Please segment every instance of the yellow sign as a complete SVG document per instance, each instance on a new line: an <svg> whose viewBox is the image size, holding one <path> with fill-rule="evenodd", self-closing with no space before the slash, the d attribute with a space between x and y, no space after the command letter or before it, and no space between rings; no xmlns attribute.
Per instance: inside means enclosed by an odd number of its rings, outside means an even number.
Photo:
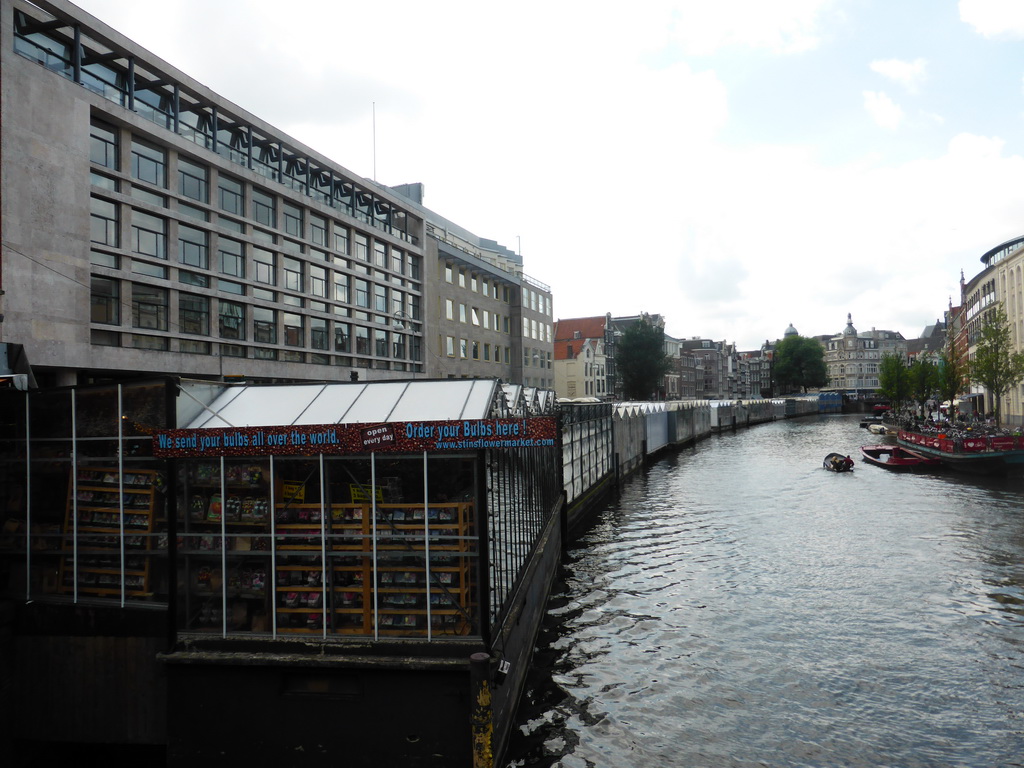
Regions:
<svg viewBox="0 0 1024 768"><path fill-rule="evenodd" d="M370 501L367 487L362 485L354 484L350 484L351 502ZM383 488L379 486L374 487L374 495L377 502L383 502Z"/></svg>
<svg viewBox="0 0 1024 768"><path fill-rule="evenodd" d="M304 497L305 485L302 483L294 483L284 482L282 484L284 500L287 502L296 502L300 503L304 502Z"/></svg>

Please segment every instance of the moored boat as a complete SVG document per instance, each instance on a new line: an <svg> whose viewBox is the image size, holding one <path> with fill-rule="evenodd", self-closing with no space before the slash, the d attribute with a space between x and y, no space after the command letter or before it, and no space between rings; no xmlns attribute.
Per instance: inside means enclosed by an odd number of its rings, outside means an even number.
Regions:
<svg viewBox="0 0 1024 768"><path fill-rule="evenodd" d="M1003 434L990 434L968 429L961 431L939 432L926 432L899 430L897 437L898 445L909 448L924 456L940 460L943 465L955 470L988 474L1024 470L1024 436Z"/></svg>
<svg viewBox="0 0 1024 768"><path fill-rule="evenodd" d="M909 471L941 468L942 463L939 459L926 456L914 450L897 445L868 445L860 447L865 462L891 470L898 471Z"/></svg>
<svg viewBox="0 0 1024 768"><path fill-rule="evenodd" d="M868 424L867 428L870 433L877 435L897 435L898 430L890 425L879 423Z"/></svg>

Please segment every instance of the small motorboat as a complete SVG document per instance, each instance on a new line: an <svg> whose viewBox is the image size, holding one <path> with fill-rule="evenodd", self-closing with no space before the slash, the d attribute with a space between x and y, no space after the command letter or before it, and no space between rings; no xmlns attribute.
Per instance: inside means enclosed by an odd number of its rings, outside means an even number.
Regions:
<svg viewBox="0 0 1024 768"><path fill-rule="evenodd" d="M899 445L868 445L861 448L862 455L865 462L891 470L900 471L910 471L922 469L933 469L941 466L941 461L924 455Z"/></svg>
<svg viewBox="0 0 1024 768"><path fill-rule="evenodd" d="M881 423L872 423L867 426L867 430L871 433L877 435L897 435L898 430L891 426Z"/></svg>
<svg viewBox="0 0 1024 768"><path fill-rule="evenodd" d="M850 457L836 452L827 454L823 461L823 467L827 470L835 472L851 472L854 468L854 462Z"/></svg>

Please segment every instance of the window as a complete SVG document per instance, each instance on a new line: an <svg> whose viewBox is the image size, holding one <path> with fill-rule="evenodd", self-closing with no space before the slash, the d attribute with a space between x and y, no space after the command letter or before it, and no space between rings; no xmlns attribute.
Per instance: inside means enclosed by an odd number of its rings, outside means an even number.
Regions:
<svg viewBox="0 0 1024 768"><path fill-rule="evenodd" d="M491 357L491 346L488 342L483 345L483 359L486 361L490 361Z"/></svg>
<svg viewBox="0 0 1024 768"><path fill-rule="evenodd" d="M132 249L137 253L162 259L167 259L166 244L166 220L139 210L132 210Z"/></svg>
<svg viewBox="0 0 1024 768"><path fill-rule="evenodd" d="M472 355L472 360L480 360L480 355L479 342L474 340L471 347Z"/></svg>
<svg viewBox="0 0 1024 768"><path fill-rule="evenodd" d="M224 274L240 278L245 278L244 244L240 242L226 237L219 237L218 243L219 271Z"/></svg>
<svg viewBox="0 0 1024 768"><path fill-rule="evenodd" d="M387 290L386 286L374 284L374 310L379 313L388 313L388 305Z"/></svg>
<svg viewBox="0 0 1024 768"><path fill-rule="evenodd" d="M277 325L276 310L259 307L253 307L253 315L254 341L265 344L277 344Z"/></svg>
<svg viewBox="0 0 1024 768"><path fill-rule="evenodd" d="M392 247L391 250L391 268L393 272L400 274L404 271L404 255L401 251Z"/></svg>
<svg viewBox="0 0 1024 768"><path fill-rule="evenodd" d="M313 243L325 247L327 246L327 222L324 218L314 214L309 214L310 230L310 237Z"/></svg>
<svg viewBox="0 0 1024 768"><path fill-rule="evenodd" d="M346 227L336 224L334 228L334 250L343 255L349 255L349 232Z"/></svg>
<svg viewBox="0 0 1024 768"><path fill-rule="evenodd" d="M327 270L323 267L313 265L309 265L309 291L311 295L323 298L327 298Z"/></svg>
<svg viewBox="0 0 1024 768"><path fill-rule="evenodd" d="M393 357L401 360L406 358L406 337L402 334L393 332L392 337L393 351L392 355Z"/></svg>
<svg viewBox="0 0 1024 768"><path fill-rule="evenodd" d="M178 162L179 194L202 203L207 203L209 199L208 194L208 171L205 167L179 157Z"/></svg>
<svg viewBox="0 0 1024 768"><path fill-rule="evenodd" d="M244 216L244 206L243 187L242 183L230 177L221 175L218 180L218 187L219 203L221 210L239 216Z"/></svg>
<svg viewBox="0 0 1024 768"><path fill-rule="evenodd" d="M318 350L325 350L329 349L329 342L327 326L327 319L313 317L309 319L310 325L310 348Z"/></svg>
<svg viewBox="0 0 1024 768"><path fill-rule="evenodd" d="M168 289L152 286L133 283L132 292L133 324L135 328L166 331L168 327Z"/></svg>
<svg viewBox="0 0 1024 768"><path fill-rule="evenodd" d="M388 262L386 244L374 240L374 265L385 269L388 265Z"/></svg>
<svg viewBox="0 0 1024 768"><path fill-rule="evenodd" d="M451 283L453 282L453 266L450 264L445 264L445 278L446 282Z"/></svg>
<svg viewBox="0 0 1024 768"><path fill-rule="evenodd" d="M472 307L471 310L472 324L476 326L480 326L480 318L479 311L476 307Z"/></svg>
<svg viewBox="0 0 1024 768"><path fill-rule="evenodd" d="M490 314L488 310L484 309L482 312L482 326L486 329L490 329Z"/></svg>
<svg viewBox="0 0 1024 768"><path fill-rule="evenodd" d="M91 242L113 247L119 247L118 208L115 203L94 197L90 201L90 234Z"/></svg>
<svg viewBox="0 0 1024 768"><path fill-rule="evenodd" d="M446 319L450 320L454 320L454 301L451 299L445 299L445 315Z"/></svg>
<svg viewBox="0 0 1024 768"><path fill-rule="evenodd" d="M334 347L336 351L345 352L349 352L350 336L350 327L348 323L335 322L334 331Z"/></svg>
<svg viewBox="0 0 1024 768"><path fill-rule="evenodd" d="M245 340L245 312L244 305L226 300L219 300L219 332L221 338L235 340Z"/></svg>
<svg viewBox="0 0 1024 768"><path fill-rule="evenodd" d="M115 129L102 123L92 123L90 134L90 162L114 170L119 170L118 137Z"/></svg>
<svg viewBox="0 0 1024 768"><path fill-rule="evenodd" d="M355 299L355 304L360 307L369 308L370 304L369 284L366 280L358 279L354 279Z"/></svg>
<svg viewBox="0 0 1024 768"><path fill-rule="evenodd" d="M465 304L461 303L459 305L459 318L460 322L465 323L467 322L467 309Z"/></svg>
<svg viewBox="0 0 1024 768"><path fill-rule="evenodd" d="M166 154L163 150L134 138L131 143L132 176L136 179L160 187L166 187Z"/></svg>
<svg viewBox="0 0 1024 768"><path fill-rule="evenodd" d="M450 336L446 336L446 355L449 357L455 357L455 341L454 337Z"/></svg>
<svg viewBox="0 0 1024 768"><path fill-rule="evenodd" d="M272 227L276 227L275 201L272 196L259 190L254 189L252 192L253 216L254 220L262 224Z"/></svg>
<svg viewBox="0 0 1024 768"><path fill-rule="evenodd" d="M468 359L468 343L466 339L459 339L459 354L460 358L464 359Z"/></svg>
<svg viewBox="0 0 1024 768"><path fill-rule="evenodd" d="M354 237L355 243L355 252L354 254L357 259L364 261L368 261L368 238L364 235L356 233Z"/></svg>
<svg viewBox="0 0 1024 768"><path fill-rule="evenodd" d="M210 332L210 312L209 299L203 296L181 293L179 297L179 322L180 330L184 333L204 336L208 336Z"/></svg>
<svg viewBox="0 0 1024 768"><path fill-rule="evenodd" d="M466 274L465 270L459 270L458 278L459 280L458 284L462 288L466 288Z"/></svg>
<svg viewBox="0 0 1024 768"><path fill-rule="evenodd" d="M381 330L374 330L375 340L375 355L378 357L388 357L388 332Z"/></svg>
<svg viewBox="0 0 1024 768"><path fill-rule="evenodd" d="M305 346L304 335L303 317L296 313L286 312L282 314L282 321L284 332L284 343L289 346L298 347Z"/></svg>
<svg viewBox="0 0 1024 768"><path fill-rule="evenodd" d="M471 277L471 289L474 293L478 291L478 279L475 273Z"/></svg>
<svg viewBox="0 0 1024 768"><path fill-rule="evenodd" d="M183 284L193 285L199 287L208 288L210 284L210 280L208 276L203 274L187 271L179 269L178 274L178 281Z"/></svg>
<svg viewBox="0 0 1024 768"><path fill-rule="evenodd" d="M303 227L303 214L302 209L295 205L284 201L282 208L284 221L284 228L286 233L294 237L301 238L304 236Z"/></svg>
<svg viewBox="0 0 1024 768"><path fill-rule="evenodd" d="M208 252L207 235L205 231L181 224L178 225L179 240L179 259L180 263L203 269L208 269Z"/></svg>
<svg viewBox="0 0 1024 768"><path fill-rule="evenodd" d="M276 254L263 248L253 247L253 258L255 274L254 279L258 282L272 285L276 285Z"/></svg>
<svg viewBox="0 0 1024 768"><path fill-rule="evenodd" d="M285 289L298 292L303 292L302 267L302 263L295 259L288 257L283 257L282 261L284 284Z"/></svg>
<svg viewBox="0 0 1024 768"><path fill-rule="evenodd" d="M370 355L370 342L369 329L362 326L355 326L355 353L361 355Z"/></svg>
<svg viewBox="0 0 1024 768"><path fill-rule="evenodd" d="M343 273L335 272L333 276L334 290L334 300L338 302L345 303L349 303L349 276Z"/></svg>
<svg viewBox="0 0 1024 768"><path fill-rule="evenodd" d="M115 325L120 325L120 297L119 282L110 278L91 276L91 322L96 323Z"/></svg>

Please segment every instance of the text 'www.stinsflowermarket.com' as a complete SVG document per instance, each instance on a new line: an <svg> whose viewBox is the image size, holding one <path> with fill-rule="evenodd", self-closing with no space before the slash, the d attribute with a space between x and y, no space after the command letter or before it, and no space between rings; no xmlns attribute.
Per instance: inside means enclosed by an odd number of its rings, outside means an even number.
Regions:
<svg viewBox="0 0 1024 768"><path fill-rule="evenodd" d="M520 439L482 439L455 441L446 441L434 443L437 450L454 449L510 448L521 447L543 447L555 445L555 440L550 438Z"/></svg>

